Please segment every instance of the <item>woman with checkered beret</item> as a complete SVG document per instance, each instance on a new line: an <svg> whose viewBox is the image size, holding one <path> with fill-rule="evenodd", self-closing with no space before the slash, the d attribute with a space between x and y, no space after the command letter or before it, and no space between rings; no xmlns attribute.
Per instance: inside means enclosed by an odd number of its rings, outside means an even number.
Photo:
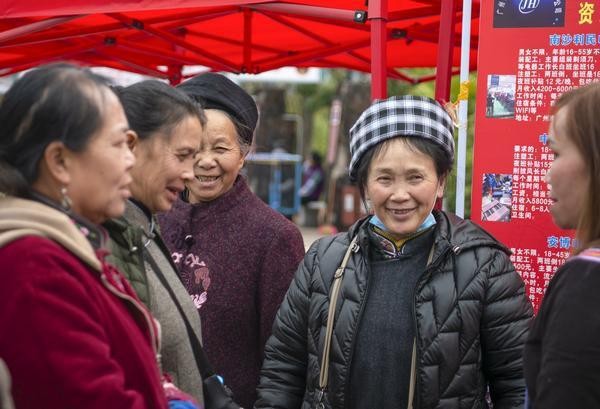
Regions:
<svg viewBox="0 0 600 409"><path fill-rule="evenodd" d="M402 96L377 101L364 111L350 131L350 177L356 182L370 214L353 225L348 232L320 239L309 249L282 304L266 347L256 408L348 408L352 409L389 408L486 408L490 399L495 409L522 407L524 399L522 352L532 314L523 283L509 260L509 250L475 224L434 208L437 199L443 196L446 178L452 167L454 151L452 119L440 104L426 97ZM338 271L345 262L343 277Z"/></svg>

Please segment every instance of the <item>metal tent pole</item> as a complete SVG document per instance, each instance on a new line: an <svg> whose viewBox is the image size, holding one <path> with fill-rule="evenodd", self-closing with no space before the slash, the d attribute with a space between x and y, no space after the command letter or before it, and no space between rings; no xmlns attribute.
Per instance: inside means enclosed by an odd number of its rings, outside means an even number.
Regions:
<svg viewBox="0 0 600 409"><path fill-rule="evenodd" d="M435 92L435 98L441 102L449 102L451 75L454 44L455 26L454 22L455 16L455 0L442 0L440 14L440 22L438 38L438 50L436 71ZM435 208L440 209L443 204L441 199L436 201Z"/></svg>
<svg viewBox="0 0 600 409"><path fill-rule="evenodd" d="M442 0L441 5L438 50L436 73L435 96L437 100L446 102L449 100L452 62L454 45L455 27L454 21L455 19L455 0Z"/></svg>
<svg viewBox="0 0 600 409"><path fill-rule="evenodd" d="M387 0L371 0L369 3L368 16L371 26L371 96L372 100L386 98L387 96L387 32L386 27L388 15L387 4Z"/></svg>
<svg viewBox="0 0 600 409"><path fill-rule="evenodd" d="M465 193L466 167L466 154L467 136L468 114L469 66L470 50L471 16L472 0L463 0L462 30L461 47L460 88L458 100L459 104L458 122L459 126L458 137L457 157L456 196L456 214L460 217L464 217Z"/></svg>

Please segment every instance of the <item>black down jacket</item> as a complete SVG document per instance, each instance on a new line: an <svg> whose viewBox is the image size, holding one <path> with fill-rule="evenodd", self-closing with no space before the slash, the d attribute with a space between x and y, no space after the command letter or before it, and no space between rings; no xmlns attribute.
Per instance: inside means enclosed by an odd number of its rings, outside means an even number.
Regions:
<svg viewBox="0 0 600 409"><path fill-rule="evenodd" d="M446 409L486 408L485 396L488 385L494 409L521 408L524 400L524 383L522 367L522 353L532 315L532 307L525 294L524 285L509 259L508 250L476 225L452 215L434 211L437 221L432 262L417 283L414 302L417 350L415 409L442 408ZM277 315L272 334L267 343L255 408L270 408L303 409L314 408L318 392L320 364L324 341L329 303L329 294L334 272L340 264L353 236L359 234L359 250L350 257L340 291L330 355L329 387L324 396L325 408L344 409L349 383L349 372L352 368L353 343L361 318L361 307L368 291L369 263L367 259L369 241L365 228L367 218L355 223L348 233L322 238L312 245L299 268Z"/></svg>

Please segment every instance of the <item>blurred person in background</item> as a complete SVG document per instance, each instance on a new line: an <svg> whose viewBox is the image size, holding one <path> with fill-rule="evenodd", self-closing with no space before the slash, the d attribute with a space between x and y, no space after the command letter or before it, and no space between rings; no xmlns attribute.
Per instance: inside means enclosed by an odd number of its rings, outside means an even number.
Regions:
<svg viewBox="0 0 600 409"><path fill-rule="evenodd" d="M264 345L270 333L275 314L304 253L303 239L297 227L283 216L272 209L251 192L244 177L240 173L251 146L258 117L257 107L252 97L241 88L223 75L208 72L185 82L177 87L203 106L208 119L194 167L194 178L188 181L186 192L171 211L159 216L161 227L183 282L194 301L202 318L204 347L210 361L232 390L236 401L245 408L253 407Z"/></svg>
<svg viewBox="0 0 600 409"><path fill-rule="evenodd" d="M124 216L107 221L104 225L110 235L110 248L112 253L107 259L117 266L132 284L140 298L160 322L162 331L162 342L161 346L162 368L169 376L174 384L194 397L199 404L203 402L202 376L192 348L193 337L201 340L200 320L193 303L177 274L169 252L162 239L155 216L157 212L168 211L193 176L194 156L197 152L203 127L204 117L200 108L182 92L158 80L147 80L117 90L130 126L136 135L128 141L136 160L132 170L131 198L126 202ZM193 332L189 334L185 324L187 319ZM176 298L170 297L171 290Z"/></svg>
<svg viewBox="0 0 600 409"><path fill-rule="evenodd" d="M525 371L529 400L529 407L549 409L560 408L600 408L600 350L598 342L600 335L600 319L596 312L600 310L600 300L598 296L600 289L600 121L597 110L600 105L600 83L596 82L563 94L554 105L549 131L548 145L554 153L554 159L545 177L549 188L551 203L550 211L555 224L562 229L576 229L577 246L573 254L556 272L548 286L525 347Z"/></svg>
<svg viewBox="0 0 600 409"><path fill-rule="evenodd" d="M302 185L299 192L301 200L301 204L305 205L310 202L319 200L324 186L324 172L322 166L322 160L321 156L318 152L313 151L309 159L303 164Z"/></svg>
<svg viewBox="0 0 600 409"><path fill-rule="evenodd" d="M309 249L278 312L271 337L266 345L256 408L347 408L351 409L444 408L485 408L488 386L494 409L520 408L524 403L525 385L522 370L522 351L533 310L525 294L524 284L509 259L509 250L475 224L434 208L436 201L443 197L446 179L452 167L454 154L453 125L450 116L438 102L426 97L401 96L376 101L363 112L350 131L350 178L357 183L365 206L372 214L356 222L348 232L319 239Z"/></svg>
<svg viewBox="0 0 600 409"><path fill-rule="evenodd" d="M157 361L160 336L158 325L120 273L106 262L105 233L98 225L109 218L121 216L130 195L131 170L135 160L126 142L133 136L118 98L102 80L87 70L64 64L54 64L29 71L16 81L4 97L0 109L0 189L5 195L0 200L0 337L0 356L5 360L12 377L15 406L20 409L62 409L66 408L107 409L163 409L167 407Z"/></svg>

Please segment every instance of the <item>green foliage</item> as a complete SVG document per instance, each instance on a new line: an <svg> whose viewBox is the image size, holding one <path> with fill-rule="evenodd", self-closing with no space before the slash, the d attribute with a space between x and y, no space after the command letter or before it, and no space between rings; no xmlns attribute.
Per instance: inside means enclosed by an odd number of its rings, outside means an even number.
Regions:
<svg viewBox="0 0 600 409"><path fill-rule="evenodd" d="M318 152L323 156L325 156L327 152L328 142L329 120L329 112L330 110L329 106L324 106L315 111L313 117L313 137L311 141L311 150L314 150Z"/></svg>
<svg viewBox="0 0 600 409"><path fill-rule="evenodd" d="M465 185L464 214L465 218L470 218L471 204L473 152L475 106L476 86L477 78L476 73L469 74L469 86L467 128L467 138L465 164ZM452 212L455 212L456 196L456 160L454 170L448 179L445 198L447 208ZM454 76L451 83L451 100L455 102L459 92L460 80L458 76ZM455 145L458 150L458 128L455 131Z"/></svg>
<svg viewBox="0 0 600 409"><path fill-rule="evenodd" d="M328 144L328 132L329 114L332 101L338 96L342 85L348 78L351 74L349 71L341 69L333 69L331 70L325 70L325 76L324 81L319 84L299 84L292 87L291 91L287 96L287 108L288 112L295 113L303 116L311 122L310 135L303 135L311 143L305 150L306 153L314 150L325 156ZM310 118L305 117L310 114Z"/></svg>

